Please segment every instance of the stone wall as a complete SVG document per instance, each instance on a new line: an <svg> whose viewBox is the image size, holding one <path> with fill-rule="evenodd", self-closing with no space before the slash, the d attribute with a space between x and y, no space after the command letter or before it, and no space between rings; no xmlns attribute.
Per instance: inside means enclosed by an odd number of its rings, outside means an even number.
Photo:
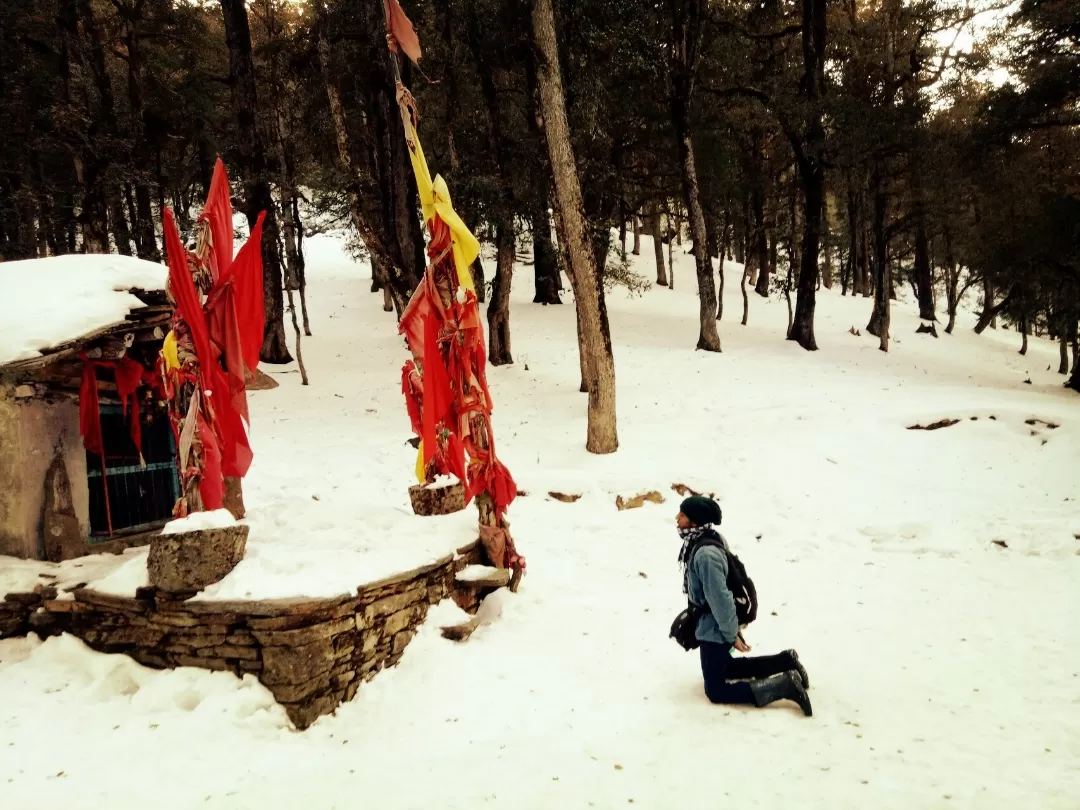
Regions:
<svg viewBox="0 0 1080 810"><path fill-rule="evenodd" d="M302 599L230 602L177 602L152 589L141 589L134 598L110 596L86 588L74 591L74 600L57 600L55 591L47 589L34 594L10 594L0 605L0 638L34 631L45 636L69 631L99 652L127 654L147 667L166 668L182 666L254 674L271 691L300 730L353 697L361 684L399 661L431 605L450 597L467 610L475 608L483 594L476 587L457 583L454 575L466 566L480 562L483 552L478 542L429 565L359 588L356 594L321 600Z"/></svg>
<svg viewBox="0 0 1080 810"><path fill-rule="evenodd" d="M85 539L89 534L89 495L86 472L86 457L79 428L78 404L70 399L53 403L37 397L18 397L19 387L0 383L0 554L33 559L66 559L87 553ZM66 503L61 511L70 515L71 521L55 521L49 537L43 535L43 515L46 505L46 482L51 468L62 470L62 474L53 476L55 484L66 489L55 499Z"/></svg>

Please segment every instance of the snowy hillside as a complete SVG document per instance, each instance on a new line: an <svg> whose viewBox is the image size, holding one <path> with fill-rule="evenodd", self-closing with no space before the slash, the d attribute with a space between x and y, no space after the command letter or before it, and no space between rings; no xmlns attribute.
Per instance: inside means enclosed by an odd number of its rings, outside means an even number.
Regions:
<svg viewBox="0 0 1080 810"><path fill-rule="evenodd" d="M461 646L439 638L438 628L458 612L451 604L438 607L398 668L382 673L351 702L301 735L256 680L194 670L152 672L121 656L98 656L70 637L0 642L0 807L157 808L478 808L647 807L1074 809L1080 789L1080 397L1061 389L1056 346L1034 337L1024 358L1015 332L971 333L971 316L938 340L917 334L913 306L896 306L890 354L847 330L866 327L871 302L820 292L814 354L783 340L786 305L751 295L749 326L742 328L738 272L729 265L722 355L693 352L698 332L692 257L676 256L676 289L609 296L618 385L619 453L597 458L584 452L586 402L579 392L573 306L532 306L532 266L519 265L510 317L515 365L489 370L499 453L525 492L509 514L529 571L518 594L501 598L501 614ZM399 383L405 347L369 284L369 269L348 260L334 236L307 241L312 336L303 346L312 385L302 389L295 369L267 367L281 388L252 394L254 464L245 486L253 529L286 538L286 546L248 552L246 581L271 593L289 578L336 592L344 566L393 565L400 548L415 455ZM813 719L782 703L764 710L711 706L702 693L699 664L666 637L681 603L674 482L715 493L724 509L723 531L757 583L763 613L747 634L757 653L796 647L812 678ZM658 489L668 503L618 513L614 498ZM961 421L934 432L905 429L945 418ZM636 268L650 276L651 246L646 236ZM584 496L571 505L546 498L551 490Z"/></svg>

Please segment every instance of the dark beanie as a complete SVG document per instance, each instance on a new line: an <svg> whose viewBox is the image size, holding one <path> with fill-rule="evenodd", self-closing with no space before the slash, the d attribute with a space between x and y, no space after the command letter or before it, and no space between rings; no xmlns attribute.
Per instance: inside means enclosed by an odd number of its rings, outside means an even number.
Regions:
<svg viewBox="0 0 1080 810"><path fill-rule="evenodd" d="M692 496L682 502L680 509L693 523L699 526L712 525L720 525L722 518L721 508L713 499L702 496Z"/></svg>

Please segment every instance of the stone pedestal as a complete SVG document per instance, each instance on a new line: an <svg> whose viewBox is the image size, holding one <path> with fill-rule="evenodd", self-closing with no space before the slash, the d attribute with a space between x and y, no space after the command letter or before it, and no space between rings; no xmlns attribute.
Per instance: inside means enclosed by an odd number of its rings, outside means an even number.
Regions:
<svg viewBox="0 0 1080 810"><path fill-rule="evenodd" d="M249 527L245 525L234 525L228 527L157 536L151 540L148 558L148 572L151 585L163 591L177 593L197 592L224 578L244 556Z"/></svg>

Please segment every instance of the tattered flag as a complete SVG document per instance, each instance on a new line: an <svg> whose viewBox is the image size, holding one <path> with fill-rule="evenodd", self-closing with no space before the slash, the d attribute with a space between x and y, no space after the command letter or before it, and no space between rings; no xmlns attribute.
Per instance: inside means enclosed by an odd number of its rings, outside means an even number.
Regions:
<svg viewBox="0 0 1080 810"><path fill-rule="evenodd" d="M395 52L400 51L413 63L418 63L421 57L421 50L419 41L414 27L397 0L385 0L386 22L390 46Z"/></svg>

